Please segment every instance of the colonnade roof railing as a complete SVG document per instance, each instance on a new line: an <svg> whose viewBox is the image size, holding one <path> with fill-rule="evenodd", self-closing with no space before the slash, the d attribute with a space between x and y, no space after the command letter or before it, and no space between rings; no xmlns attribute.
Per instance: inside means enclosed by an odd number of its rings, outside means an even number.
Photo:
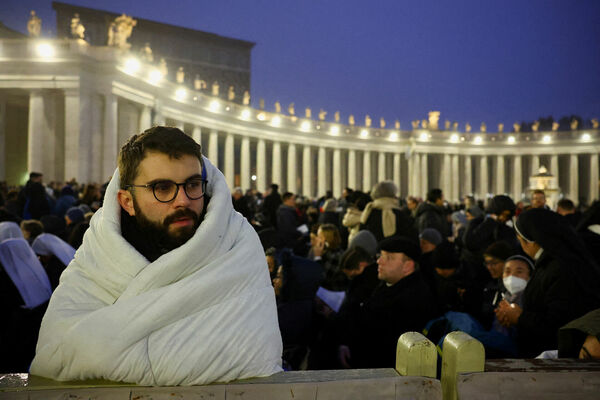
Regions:
<svg viewBox="0 0 600 400"><path fill-rule="evenodd" d="M512 133L462 132L422 129L404 130L348 125L337 122L316 120L258 109L209 95L205 92L194 90L183 84L167 81L157 67L144 62L129 52L106 46L91 46L82 40L52 39L0 39L0 88L42 89L46 88L73 89L81 86L108 87L111 92L140 105L150 107L164 117L217 130L234 132L252 137L302 144L360 150L469 154L503 155L524 154L588 153L600 151L600 129Z"/></svg>

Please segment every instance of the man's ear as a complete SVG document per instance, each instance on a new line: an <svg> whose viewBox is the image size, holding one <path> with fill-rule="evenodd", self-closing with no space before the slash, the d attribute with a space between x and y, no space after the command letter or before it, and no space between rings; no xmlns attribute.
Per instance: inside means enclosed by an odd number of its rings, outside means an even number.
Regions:
<svg viewBox="0 0 600 400"><path fill-rule="evenodd" d="M133 204L133 198L132 193L126 190L120 189L118 192L118 201L121 206L130 216L134 216L135 214L135 210Z"/></svg>

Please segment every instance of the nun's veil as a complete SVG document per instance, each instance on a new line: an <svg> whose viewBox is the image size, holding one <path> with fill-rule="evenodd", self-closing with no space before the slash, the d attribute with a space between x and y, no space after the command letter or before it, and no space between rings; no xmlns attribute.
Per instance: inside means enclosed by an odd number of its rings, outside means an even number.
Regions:
<svg viewBox="0 0 600 400"><path fill-rule="evenodd" d="M573 228L564 217L550 210L539 208L533 208L520 214L515 223L515 228L518 234L523 237L526 241L535 242L543 248L544 252L549 254L559 262L561 266L574 274L580 286L585 292L588 299L592 300L597 308L600 302L600 268L593 259Z"/></svg>

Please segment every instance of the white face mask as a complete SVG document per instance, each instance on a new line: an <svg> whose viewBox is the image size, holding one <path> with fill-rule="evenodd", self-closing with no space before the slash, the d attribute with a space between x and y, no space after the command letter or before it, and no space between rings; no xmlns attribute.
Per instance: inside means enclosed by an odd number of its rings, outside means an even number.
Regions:
<svg viewBox="0 0 600 400"><path fill-rule="evenodd" d="M507 277L503 278L503 283L506 289L513 295L518 293L524 290L528 282L528 281L525 280L521 278L512 275Z"/></svg>

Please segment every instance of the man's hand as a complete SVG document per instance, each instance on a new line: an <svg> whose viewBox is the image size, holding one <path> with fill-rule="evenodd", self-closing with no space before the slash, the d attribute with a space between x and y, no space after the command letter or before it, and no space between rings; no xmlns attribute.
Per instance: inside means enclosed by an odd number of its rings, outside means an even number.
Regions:
<svg viewBox="0 0 600 400"><path fill-rule="evenodd" d="M352 368L349 362L351 358L351 355L349 347L345 345L340 345L338 348L338 358L343 368L350 369Z"/></svg>

